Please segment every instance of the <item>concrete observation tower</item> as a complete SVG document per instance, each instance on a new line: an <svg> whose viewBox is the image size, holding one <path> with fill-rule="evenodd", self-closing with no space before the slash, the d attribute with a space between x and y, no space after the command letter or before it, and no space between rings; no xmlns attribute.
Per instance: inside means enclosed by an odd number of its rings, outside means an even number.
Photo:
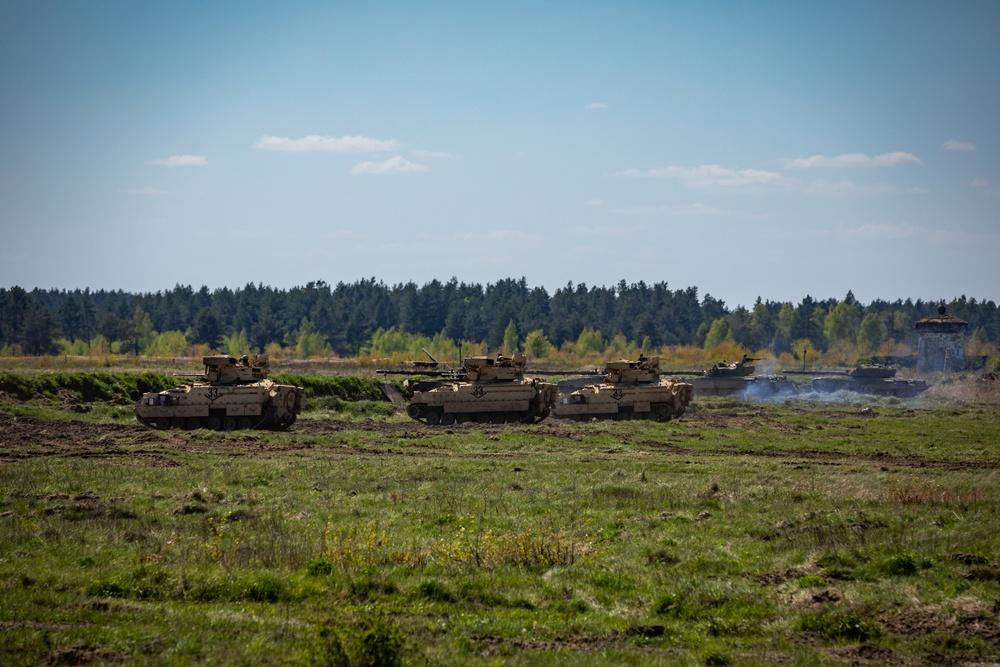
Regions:
<svg viewBox="0 0 1000 667"><path fill-rule="evenodd" d="M968 326L967 322L948 314L943 304L937 308L937 313L916 322L915 327L918 336L917 359L917 370L922 372L949 371L961 370L965 368L965 359L964 338Z"/></svg>

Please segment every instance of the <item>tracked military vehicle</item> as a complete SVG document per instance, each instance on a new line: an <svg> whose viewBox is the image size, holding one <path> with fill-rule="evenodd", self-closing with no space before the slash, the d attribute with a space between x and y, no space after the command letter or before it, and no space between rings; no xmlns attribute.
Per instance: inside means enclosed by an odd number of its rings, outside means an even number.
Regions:
<svg viewBox="0 0 1000 667"><path fill-rule="evenodd" d="M268 355L245 355L239 360L225 355L203 357L204 373L193 375L196 381L157 393L146 393L135 403L134 410L137 420L143 424L160 430L173 428L190 430L204 427L212 430L261 429L284 429L291 425L305 406L304 389L293 385L277 383L268 379L269 365Z"/></svg>
<svg viewBox="0 0 1000 667"><path fill-rule="evenodd" d="M606 362L603 382L588 385L561 397L554 413L556 417L585 421L592 418L621 420L630 419L649 419L659 421L668 421L683 414L693 397L693 388L690 383L661 377L658 357L647 358L640 356L637 361L623 360Z"/></svg>
<svg viewBox="0 0 1000 667"><path fill-rule="evenodd" d="M430 375L432 379L405 381L404 386L412 393L406 413L415 420L431 425L446 425L469 422L498 424L509 423L535 423L547 417L557 398L556 385L536 379L523 377L527 358L519 353L510 358L500 355L495 359L485 356L467 357L459 371L383 371L387 373L418 373Z"/></svg>
<svg viewBox="0 0 1000 667"><path fill-rule="evenodd" d="M928 386L924 380L896 378L896 369L879 364L860 365L849 371L827 371L812 379L812 388L818 392L829 393L843 390L869 394L902 397L913 397L926 390Z"/></svg>
<svg viewBox="0 0 1000 667"><path fill-rule="evenodd" d="M741 361L729 363L723 362L714 365L690 381L693 386L695 395L702 396L731 396L739 394L752 397L768 397L781 393L794 391L786 376L782 375L755 375L756 367L751 363L758 360L744 355Z"/></svg>

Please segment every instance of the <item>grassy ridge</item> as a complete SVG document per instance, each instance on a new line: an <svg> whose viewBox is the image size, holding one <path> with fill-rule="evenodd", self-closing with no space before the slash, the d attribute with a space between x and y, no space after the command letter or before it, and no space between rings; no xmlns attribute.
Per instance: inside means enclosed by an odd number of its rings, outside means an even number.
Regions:
<svg viewBox="0 0 1000 667"><path fill-rule="evenodd" d="M20 401L26 401L40 397L51 400L57 400L67 395L81 402L105 401L110 402L133 402L146 392L161 391L175 386L184 380L174 376L149 372L135 373L124 372L114 373L88 372L45 372L31 375L7 372L0 372L0 391ZM273 381L295 384L304 387L308 398L334 397L344 401L372 401L385 400L380 388L382 383L378 378L370 377L314 375L298 375L281 373L270 376Z"/></svg>
<svg viewBox="0 0 1000 667"><path fill-rule="evenodd" d="M82 644L108 661L118 654L149 663L419 664L814 664L982 661L998 653L1000 594L1000 420L996 411L878 409L876 416L818 406L754 406L722 401L701 405L680 422L544 423L538 427L427 429L398 418L324 432L320 421L300 432L244 434L158 432L81 439L61 455L6 458L0 466L0 614L5 630L0 660L8 664L51 661L57 651Z"/></svg>
<svg viewBox="0 0 1000 667"><path fill-rule="evenodd" d="M145 392L160 391L176 386L177 378L151 373L106 373L84 372L57 372L26 375L0 371L0 391L5 393L21 401L25 401L40 397L52 400L59 400L61 395L67 392L77 400L86 402L103 401L135 401Z"/></svg>

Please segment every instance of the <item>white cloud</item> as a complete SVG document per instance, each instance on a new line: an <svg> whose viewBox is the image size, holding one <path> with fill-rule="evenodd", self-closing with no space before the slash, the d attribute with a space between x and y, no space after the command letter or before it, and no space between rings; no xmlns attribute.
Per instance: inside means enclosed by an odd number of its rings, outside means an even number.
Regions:
<svg viewBox="0 0 1000 667"><path fill-rule="evenodd" d="M608 105L603 103L598 102L594 102L589 104L584 108L589 109L604 109L608 108Z"/></svg>
<svg viewBox="0 0 1000 667"><path fill-rule="evenodd" d="M350 171L351 174L374 174L379 175L395 173L420 173L430 171L429 168L423 165L411 162L402 157L397 155L383 162L377 162L369 161L357 164Z"/></svg>
<svg viewBox="0 0 1000 667"><path fill-rule="evenodd" d="M980 188L986 187L990 184L985 179L979 178L975 178L969 183L969 187L973 187Z"/></svg>
<svg viewBox="0 0 1000 667"><path fill-rule="evenodd" d="M433 159L449 159L455 156L447 152L437 151L415 150L410 153L415 157Z"/></svg>
<svg viewBox="0 0 1000 667"><path fill-rule="evenodd" d="M208 164L206 156L188 155L175 155L164 159L154 159L147 164L159 166L174 167L203 166Z"/></svg>
<svg viewBox="0 0 1000 667"><path fill-rule="evenodd" d="M315 135L310 135L297 139L265 135L260 137L254 145L257 149L299 153L304 152L381 152L395 150L401 145L395 140L382 140L361 136L353 136L335 137Z"/></svg>
<svg viewBox="0 0 1000 667"><path fill-rule="evenodd" d="M871 156L861 153L845 154L830 157L821 155L814 155L807 158L800 158L784 161L784 167L792 169L815 168L881 167L886 167L910 164L922 165L921 161L914 155L904 152L892 152Z"/></svg>
<svg viewBox="0 0 1000 667"><path fill-rule="evenodd" d="M606 202L602 199L593 199L586 202L586 206L597 207L604 206Z"/></svg>
<svg viewBox="0 0 1000 667"><path fill-rule="evenodd" d="M687 187L697 189L712 189L743 188L755 186L782 186L788 184L787 180L778 172L750 169L737 170L725 168L718 165L703 165L693 168L685 168L673 166L651 169L644 171L634 169L624 170L613 175L624 177L661 177L678 179Z"/></svg>
<svg viewBox="0 0 1000 667"><path fill-rule="evenodd" d="M839 238L845 240L861 239L866 240L898 240L910 237L920 229L915 226L904 223L898 224L867 224L852 228L838 227L835 231L835 235Z"/></svg>
<svg viewBox="0 0 1000 667"><path fill-rule="evenodd" d="M155 195L166 194L166 192L150 186L145 187L136 189L130 189L126 191L130 194L147 196L145 195Z"/></svg>
<svg viewBox="0 0 1000 667"><path fill-rule="evenodd" d="M975 146L971 142L949 139L943 143L943 149L951 151L968 152L972 152L975 150Z"/></svg>

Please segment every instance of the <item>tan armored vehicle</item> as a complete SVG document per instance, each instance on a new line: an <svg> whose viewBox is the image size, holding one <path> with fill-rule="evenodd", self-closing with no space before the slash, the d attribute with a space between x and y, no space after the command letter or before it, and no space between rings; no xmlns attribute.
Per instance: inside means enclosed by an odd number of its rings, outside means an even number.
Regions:
<svg viewBox="0 0 1000 667"><path fill-rule="evenodd" d="M663 422L682 415L693 396L693 389L690 383L669 379L661 379L658 357L645 358L641 355L637 361L623 360L606 362L604 382L589 385L562 397L553 416L581 421L593 418L622 420L631 419L649 419Z"/></svg>
<svg viewBox="0 0 1000 667"><path fill-rule="evenodd" d="M147 393L135 404L134 411L137 419L145 425L158 429L180 428L190 430L204 427L212 430L259 429L284 429L291 425L305 406L304 389L290 384L280 384L267 379L269 364L268 355L245 355L238 361L234 357L218 355L203 357L205 369L197 381L157 393Z"/></svg>
<svg viewBox="0 0 1000 667"><path fill-rule="evenodd" d="M535 423L547 417L557 397L556 385L524 376L526 357L517 353L512 358L479 356L466 358L461 371L437 374L440 379L408 381L404 384L413 392L406 413L413 419L431 425L448 425L473 421L479 423Z"/></svg>

